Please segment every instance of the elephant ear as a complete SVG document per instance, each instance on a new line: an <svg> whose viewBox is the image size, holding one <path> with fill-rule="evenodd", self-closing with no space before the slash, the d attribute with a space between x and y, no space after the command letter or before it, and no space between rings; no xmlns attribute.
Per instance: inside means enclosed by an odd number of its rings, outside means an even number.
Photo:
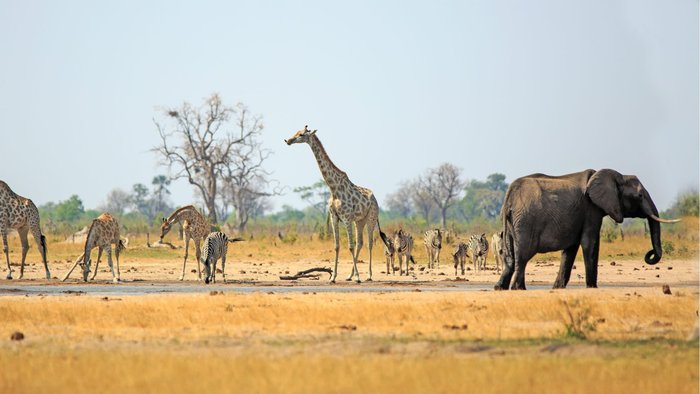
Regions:
<svg viewBox="0 0 700 394"><path fill-rule="evenodd" d="M622 223L624 217L620 199L618 186L623 183L622 175L613 170L607 169L603 169L592 175L587 184L586 193L593 203L605 211L616 223Z"/></svg>

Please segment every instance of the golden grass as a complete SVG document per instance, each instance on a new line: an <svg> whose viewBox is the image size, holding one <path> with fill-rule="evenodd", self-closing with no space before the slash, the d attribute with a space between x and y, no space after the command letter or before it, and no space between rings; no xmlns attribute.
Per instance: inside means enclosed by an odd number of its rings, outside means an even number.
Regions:
<svg viewBox="0 0 700 394"><path fill-rule="evenodd" d="M659 288L550 291L442 293L437 292L288 294L280 293L126 296L104 300L100 296L0 297L0 392L190 392L196 390L218 392L340 392L363 391L403 392L509 391L568 392L598 391L609 392L698 392L698 342L683 342L697 320L697 289L675 290L675 296L662 295ZM566 339L566 326L578 318L590 342ZM9 333L20 329L27 337L23 342L9 342Z"/></svg>

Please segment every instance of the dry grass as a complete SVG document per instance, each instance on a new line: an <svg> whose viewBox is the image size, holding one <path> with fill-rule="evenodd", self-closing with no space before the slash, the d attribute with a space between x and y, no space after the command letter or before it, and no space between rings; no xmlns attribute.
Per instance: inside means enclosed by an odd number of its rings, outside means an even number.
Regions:
<svg viewBox="0 0 700 394"><path fill-rule="evenodd" d="M0 297L0 378L1 392L82 392L98 390L106 392L229 391L339 392L364 391L451 392L465 390L506 392L526 388L555 392L565 384L569 392L589 391L594 385L599 391L698 392L698 342L683 342L697 320L697 289L677 291L670 297L656 289L446 293L426 292L389 293L247 294L127 296L106 300L96 296ZM585 334L592 342L567 339L567 327L573 320L588 324ZM10 332L20 329L27 337L22 343L8 341Z"/></svg>

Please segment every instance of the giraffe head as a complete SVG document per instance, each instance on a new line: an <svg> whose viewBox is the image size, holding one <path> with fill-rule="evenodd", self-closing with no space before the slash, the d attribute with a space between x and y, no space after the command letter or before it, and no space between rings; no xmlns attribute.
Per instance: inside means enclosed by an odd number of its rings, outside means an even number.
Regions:
<svg viewBox="0 0 700 394"><path fill-rule="evenodd" d="M90 270L91 264L91 259L88 257L80 264L82 268L83 272L82 271L84 281L87 282L88 280L89 273L92 271Z"/></svg>
<svg viewBox="0 0 700 394"><path fill-rule="evenodd" d="M304 129L300 130L293 135L290 139L283 140L289 145L297 143L309 143L310 137L314 135L318 130L310 130L307 124Z"/></svg>
<svg viewBox="0 0 700 394"><path fill-rule="evenodd" d="M172 223L171 223L165 218L163 218L162 221L161 230L160 241L162 242L163 239L168 233L171 229Z"/></svg>

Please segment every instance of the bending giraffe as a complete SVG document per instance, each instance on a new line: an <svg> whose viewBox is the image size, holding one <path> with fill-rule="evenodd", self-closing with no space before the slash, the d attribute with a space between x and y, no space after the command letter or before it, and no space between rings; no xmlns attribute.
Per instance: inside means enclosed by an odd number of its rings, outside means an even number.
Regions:
<svg viewBox="0 0 700 394"><path fill-rule="evenodd" d="M96 247L98 247L98 255L92 276L89 280L94 280L99 264L103 252L106 252L109 266L113 276L113 282L117 284L120 280L119 259L120 252L125 248L124 242L120 238L120 234L119 225L116 219L109 213L103 213L92 221L86 236L83 254L77 258L73 265L60 281L65 281L70 275L78 264L81 265L83 273L83 280L87 282L89 274L91 271L91 263L90 252ZM117 265L116 274L114 268L112 260L112 244L114 244L114 252Z"/></svg>
<svg viewBox="0 0 700 394"><path fill-rule="evenodd" d="M342 222L346 229L348 235L349 247L353 260L353 269L350 275L346 280L350 281L356 274L358 283L361 283L357 263L359 253L363 245L363 229L367 228L369 256L369 272L368 281L372 281L372 259L373 233L376 224L383 242L388 247L387 237L380 229L378 219L378 203L371 190L354 184L350 181L346 173L339 169L330 159L319 139L315 134L317 130L310 131L306 125L305 128L297 132L289 139L284 141L289 145L300 143L307 143L313 152L324 180L330 189L331 195L328 204L333 230L335 245L335 267L330 281L335 282L337 275L339 248L339 222ZM355 228L353 233L353 223Z"/></svg>
<svg viewBox="0 0 700 394"><path fill-rule="evenodd" d="M7 237L9 230L14 229L18 232L22 248L22 253L19 280L23 277L26 256L29 248L28 239L28 233L31 232L40 252L45 269L46 279L50 279L51 277L47 262L47 253L46 238L42 233L40 227L40 220L38 210L34 203L30 199L20 196L13 192L5 182L0 181L0 233L3 243L3 250L6 257L8 272L6 278L12 280L12 271L10 263L8 243Z"/></svg>
<svg viewBox="0 0 700 394"><path fill-rule="evenodd" d="M210 234L211 226L207 220L200 214L194 206L189 205L178 209L171 214L168 218L163 219L161 227L161 234L160 238L161 242L171 229L172 225L176 223L181 223L185 236L185 252L182 273L179 279L180 281L184 280L186 264L188 256L189 244L190 239L194 241L197 264L198 281L202 279L200 267L200 262L201 250L200 246L202 241Z"/></svg>

